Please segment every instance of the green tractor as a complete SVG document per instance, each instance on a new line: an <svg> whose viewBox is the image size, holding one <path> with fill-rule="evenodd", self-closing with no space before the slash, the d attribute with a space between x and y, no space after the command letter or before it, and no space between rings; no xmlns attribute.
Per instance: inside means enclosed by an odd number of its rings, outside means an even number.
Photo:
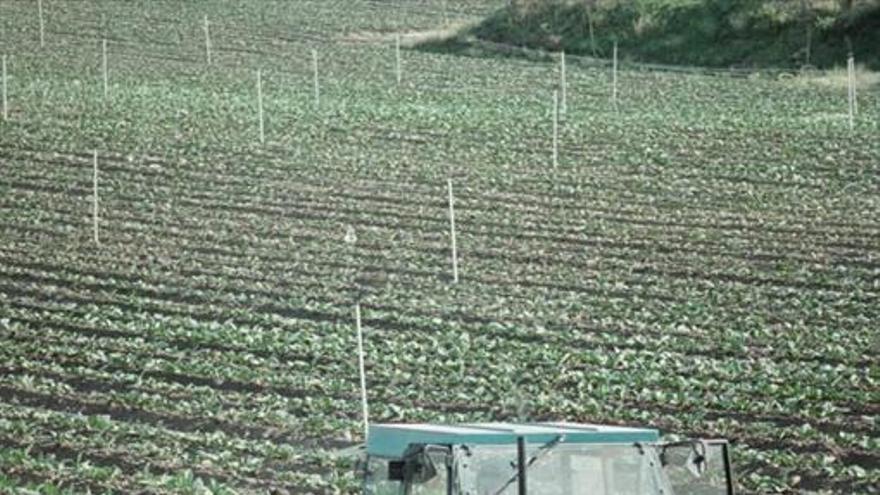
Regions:
<svg viewBox="0 0 880 495"><path fill-rule="evenodd" d="M732 495L734 491L728 443L724 440L695 440L671 443L660 443L658 430L650 429L566 423L482 423L451 425L417 424L370 424L367 442L358 465L358 473L363 479L363 494L382 495Z"/></svg>

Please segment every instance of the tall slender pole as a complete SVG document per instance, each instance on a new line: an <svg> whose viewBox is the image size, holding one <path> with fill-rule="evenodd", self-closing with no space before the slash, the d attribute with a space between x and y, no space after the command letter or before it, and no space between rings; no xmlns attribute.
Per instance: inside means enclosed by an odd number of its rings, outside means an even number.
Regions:
<svg viewBox="0 0 880 495"><path fill-rule="evenodd" d="M851 56L852 78L852 87L853 99L854 115L859 115L858 89L858 82L856 66L855 60L854 56Z"/></svg>
<svg viewBox="0 0 880 495"><path fill-rule="evenodd" d="M559 105L559 96L558 91L554 91L553 124L553 166L555 169L558 165L558 137Z"/></svg>
<svg viewBox="0 0 880 495"><path fill-rule="evenodd" d="M400 86L402 82L402 73L401 50L401 38L399 32L396 35L396 71L397 85Z"/></svg>
<svg viewBox="0 0 880 495"><path fill-rule="evenodd" d="M853 92L854 110L854 114L857 115L859 114L859 110L858 87L858 74L856 68L855 61L853 61Z"/></svg>
<svg viewBox="0 0 880 495"><path fill-rule="evenodd" d="M314 94L315 106L316 108L320 106L320 87L319 78L318 57L318 53L316 49L313 49L312 52L313 65L314 85Z"/></svg>
<svg viewBox="0 0 880 495"><path fill-rule="evenodd" d="M262 85L261 72L258 68L257 73L257 82L258 104L259 131L260 137L260 142L265 143L264 124L263 106L262 89Z"/></svg>
<svg viewBox="0 0 880 495"><path fill-rule="evenodd" d="M527 471L528 467L527 463L526 446L525 438L521 436L517 438L517 472L518 486L517 495L527 495Z"/></svg>
<svg viewBox="0 0 880 495"><path fill-rule="evenodd" d="M452 178L448 179L449 214L451 237L452 260L453 278L454 284L459 282L456 232L454 206L454 199Z"/></svg>
<svg viewBox="0 0 880 495"><path fill-rule="evenodd" d="M108 61L107 48L107 40L103 38L102 43L102 60L103 82L103 91L105 100L108 96L109 92Z"/></svg>
<svg viewBox="0 0 880 495"><path fill-rule="evenodd" d="M587 12L588 27L591 49L593 57L596 58L597 56L597 49L595 35L593 17L593 10L588 1L587 6Z"/></svg>
<svg viewBox="0 0 880 495"><path fill-rule="evenodd" d="M613 79L612 100L614 108L617 109L618 101L618 46L615 40L613 47Z"/></svg>
<svg viewBox="0 0 880 495"><path fill-rule="evenodd" d="M812 40L812 23L807 22L806 43L806 51L805 56L806 64L809 65L811 64Z"/></svg>
<svg viewBox="0 0 880 495"><path fill-rule="evenodd" d="M2 100L3 120L6 121L8 120L8 116L7 75L7 55L4 54L2 57Z"/></svg>
<svg viewBox="0 0 880 495"><path fill-rule="evenodd" d="M360 305L358 302L355 307L357 336L358 354L360 382L362 405L362 415L364 427L364 435L365 441L369 434L369 415L364 357L363 335L361 323L361 312Z"/></svg>
<svg viewBox="0 0 880 495"><path fill-rule="evenodd" d="M38 0L38 9L39 27L40 47L43 48L45 44L45 40L44 31L45 33L44 24L43 9L42 0Z"/></svg>
<svg viewBox="0 0 880 495"><path fill-rule="evenodd" d="M566 60L565 52L562 50L560 61L560 76L561 98L561 112L564 116L567 112L567 93Z"/></svg>
<svg viewBox="0 0 880 495"><path fill-rule="evenodd" d="M850 56L847 61L848 88L848 113L850 130L854 130L855 106L854 76L854 61L852 56Z"/></svg>
<svg viewBox="0 0 880 495"><path fill-rule="evenodd" d="M100 244L99 240L98 225L99 222L98 217L98 153L96 149L94 152L93 158L93 239L96 244Z"/></svg>
<svg viewBox="0 0 880 495"><path fill-rule="evenodd" d="M210 65L212 64L212 53L210 35L210 26L207 14L204 17L204 26L205 42L206 56L207 64Z"/></svg>

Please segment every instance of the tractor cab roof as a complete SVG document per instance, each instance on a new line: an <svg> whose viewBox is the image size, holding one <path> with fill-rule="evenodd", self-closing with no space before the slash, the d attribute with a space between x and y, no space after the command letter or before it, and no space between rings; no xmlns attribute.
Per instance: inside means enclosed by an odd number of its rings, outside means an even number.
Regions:
<svg viewBox="0 0 880 495"><path fill-rule="evenodd" d="M426 424L380 424L370 425L366 451L368 455L390 459L402 459L411 445L515 445L518 437L522 437L529 443L542 444L555 441L563 436L565 444L625 444L658 442L659 432L655 429L637 428L601 425L569 423L470 423L450 425Z"/></svg>

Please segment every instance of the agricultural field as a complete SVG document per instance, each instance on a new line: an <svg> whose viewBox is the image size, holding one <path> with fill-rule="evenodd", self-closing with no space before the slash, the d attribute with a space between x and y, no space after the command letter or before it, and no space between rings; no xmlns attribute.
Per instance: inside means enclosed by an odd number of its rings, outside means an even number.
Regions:
<svg viewBox="0 0 880 495"><path fill-rule="evenodd" d="M8 55L8 119L0 123L0 493L353 493L357 483L345 458L334 454L363 440L353 306L362 306L371 421L560 420L650 426L678 436L729 437L740 492L880 493L880 86L863 77L853 129L849 126L846 88L834 73L810 75L652 69L623 63L615 106L608 61L568 58L566 110L559 124L558 164L553 163L554 94L560 77L557 57L462 56L418 49L414 41L482 19L504 3L485 0L43 1L43 48L36 1L0 1L0 53ZM448 180L452 180L460 280L453 281ZM94 152L98 152L98 243L93 230ZM394 33L403 33L399 85ZM208 17L213 59L207 64L204 18ZM107 90L104 94L102 40L107 39ZM316 102L313 50L317 51L319 94Z"/></svg>

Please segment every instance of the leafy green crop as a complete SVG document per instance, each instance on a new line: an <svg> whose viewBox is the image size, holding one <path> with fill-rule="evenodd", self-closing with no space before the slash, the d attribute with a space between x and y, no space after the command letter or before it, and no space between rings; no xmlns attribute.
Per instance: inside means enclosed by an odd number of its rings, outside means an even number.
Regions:
<svg viewBox="0 0 880 495"><path fill-rule="evenodd" d="M808 490L868 494L880 483L877 406L880 401L877 324L880 313L880 161L880 92L863 85L855 131L847 126L846 89L807 78L690 74L630 67L620 73L620 106L611 105L609 68L585 59L568 59L568 110L560 127L559 167L551 167L552 95L559 79L556 61L476 57L403 49L404 83L396 86L393 32L420 33L457 22L476 22L492 11L494 2L257 1L45 2L47 48L39 50L35 15L29 1L0 5L0 52L10 54L10 121L0 123L0 488L45 493L350 493L358 484L334 451L362 440L353 305L362 303L371 412L375 421L468 421L551 419L655 426L672 435L725 436L733 441L737 479L744 492ZM446 180L454 180L461 282L451 282ZM92 243L92 150L99 150L100 247ZM266 144L259 145L255 75L262 70ZM320 52L321 106L313 104L312 48ZM103 100L100 45L108 38L110 93ZM211 18L213 63L207 67L201 30L205 14Z"/></svg>

